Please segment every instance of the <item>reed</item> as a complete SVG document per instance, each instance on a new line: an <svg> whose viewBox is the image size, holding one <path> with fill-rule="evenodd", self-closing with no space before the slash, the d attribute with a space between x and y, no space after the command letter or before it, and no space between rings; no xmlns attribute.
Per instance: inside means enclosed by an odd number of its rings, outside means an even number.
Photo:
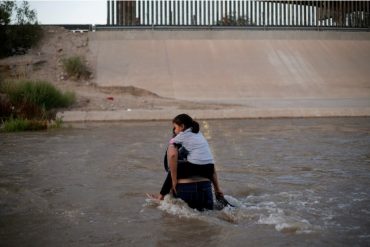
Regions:
<svg viewBox="0 0 370 247"><path fill-rule="evenodd" d="M73 56L62 60L63 65L64 69L68 76L68 77L73 78L78 80L81 79L88 79L91 73L81 58L82 57L77 56Z"/></svg>
<svg viewBox="0 0 370 247"><path fill-rule="evenodd" d="M7 95L12 105L19 106L25 104L30 104L35 105L46 110L49 110L55 108L62 108L67 107L71 105L75 102L75 97L74 93L70 92L62 92L49 82L43 81L21 80L16 81L9 81L3 82L0 86L0 92Z"/></svg>

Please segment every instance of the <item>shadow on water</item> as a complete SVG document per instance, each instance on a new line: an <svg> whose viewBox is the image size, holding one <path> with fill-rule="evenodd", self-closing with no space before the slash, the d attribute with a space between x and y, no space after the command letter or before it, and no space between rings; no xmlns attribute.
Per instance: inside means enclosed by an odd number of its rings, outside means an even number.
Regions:
<svg viewBox="0 0 370 247"><path fill-rule="evenodd" d="M171 124L167 122L135 122L77 125L70 128L53 130L44 132L0 134L0 242L6 246L159 246L226 246L277 246L289 245L312 246L366 246L370 244L369 206L370 202L370 124L369 118L324 118L320 119L287 119L200 121L202 130L209 142L215 158L221 184L228 200L238 207L209 212L198 212L189 208L182 202L170 197L159 203L146 199L145 193L159 191L165 175L162 164L163 154L171 134Z"/></svg>

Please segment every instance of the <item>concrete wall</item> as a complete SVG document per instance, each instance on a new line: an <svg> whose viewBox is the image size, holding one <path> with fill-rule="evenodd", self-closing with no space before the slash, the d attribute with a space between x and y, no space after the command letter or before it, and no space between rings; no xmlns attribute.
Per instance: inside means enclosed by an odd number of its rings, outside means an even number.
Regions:
<svg viewBox="0 0 370 247"><path fill-rule="evenodd" d="M234 103L248 99L353 99L357 98L370 99L370 33L362 32L273 31L243 31L239 30L201 31L174 31L129 30L125 31L102 31L90 33L90 47L96 59L95 64L97 70L96 83L101 86L133 86L149 90L163 96L189 100L220 101Z"/></svg>

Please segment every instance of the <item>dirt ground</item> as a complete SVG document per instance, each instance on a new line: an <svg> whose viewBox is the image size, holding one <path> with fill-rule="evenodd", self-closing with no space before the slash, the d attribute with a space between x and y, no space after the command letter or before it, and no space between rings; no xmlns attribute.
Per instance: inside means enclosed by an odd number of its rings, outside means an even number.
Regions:
<svg viewBox="0 0 370 247"><path fill-rule="evenodd" d="M46 80L58 87L63 91L73 91L76 95L76 103L72 106L70 110L88 111L97 110L101 110L105 111L110 110L149 109L164 110L169 109L223 109L236 106L217 104L205 104L194 102L184 101L161 97L149 91L131 86L127 87L99 87L93 82L96 74L93 56L89 50L87 33L74 33L61 27L44 27L44 36L38 46L31 49L24 55L17 55L0 60L0 72L5 78ZM63 69L62 63L62 59L77 55L82 57L92 73L89 79L76 80L67 77Z"/></svg>

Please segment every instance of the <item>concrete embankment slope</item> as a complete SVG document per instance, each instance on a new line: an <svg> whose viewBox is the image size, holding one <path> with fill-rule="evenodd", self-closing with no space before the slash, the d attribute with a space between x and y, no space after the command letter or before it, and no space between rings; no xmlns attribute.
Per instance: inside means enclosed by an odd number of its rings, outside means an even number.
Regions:
<svg viewBox="0 0 370 247"><path fill-rule="evenodd" d="M249 109L266 110L277 109L289 111L297 109L305 116L304 109L317 112L315 116L325 116L332 109L339 113L343 109L351 109L351 113L363 110L361 115L368 115L370 111L370 32L268 31L230 30L190 31L124 30L122 31L100 31L89 34L90 48L95 55L97 72L96 83L100 86L133 86L145 89L165 97L205 102L212 102L242 105ZM296 112L285 116L300 116ZM325 109L321 115L320 109ZM333 115L348 115L343 113Z"/></svg>

